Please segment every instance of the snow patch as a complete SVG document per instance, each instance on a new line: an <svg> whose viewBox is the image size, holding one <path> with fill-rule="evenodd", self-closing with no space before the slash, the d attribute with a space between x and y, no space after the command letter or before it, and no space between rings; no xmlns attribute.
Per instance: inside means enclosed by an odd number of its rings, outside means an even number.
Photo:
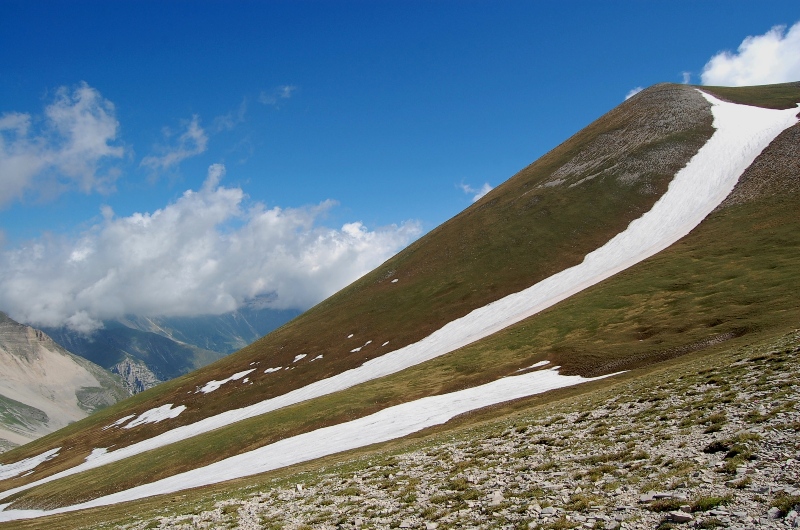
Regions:
<svg viewBox="0 0 800 530"><path fill-rule="evenodd" d="M321 354L317 356L309 361L310 362L312 362L323 358L323 355Z"/></svg>
<svg viewBox="0 0 800 530"><path fill-rule="evenodd" d="M107 453L107 448L96 448L92 450L91 454L86 457L84 461L90 461L103 455Z"/></svg>
<svg viewBox="0 0 800 530"><path fill-rule="evenodd" d="M272 373L280 371L283 367L276 367L272 368L269 368L264 371L265 375L266 374Z"/></svg>
<svg viewBox="0 0 800 530"><path fill-rule="evenodd" d="M365 344L359 347L355 348L349 351L352 353L358 352L362 350L363 348L372 343L372 340L369 340L365 342Z"/></svg>
<svg viewBox="0 0 800 530"><path fill-rule="evenodd" d="M150 423L156 423L168 419L173 419L186 409L185 405L178 406L173 409L172 406L174 404L169 403L160 407L154 408L144 412L125 426L124 428L129 429L139 425ZM103 460L99 455L95 461ZM113 453L105 453L107 455Z"/></svg>
<svg viewBox="0 0 800 530"><path fill-rule="evenodd" d="M250 369L248 370L236 373L229 377L225 379L220 381L214 380L208 382L201 388L197 392L209 393L214 391L221 387L224 384L228 382L240 379L256 370L254 369Z"/></svg>
<svg viewBox="0 0 800 530"><path fill-rule="evenodd" d="M61 448L59 447L45 452L38 455L9 464L0 464L0 480L3 480L11 478L26 472L32 472L33 469L42 463L56 457Z"/></svg>
<svg viewBox="0 0 800 530"><path fill-rule="evenodd" d="M548 360L544 360L536 363L526 368L522 368L516 371L519 372L526 371L545 366L551 362Z"/></svg>
<svg viewBox="0 0 800 530"><path fill-rule="evenodd" d="M398 279L394 279L390 282L393 283L397 283L398 281Z"/></svg>
<svg viewBox="0 0 800 530"><path fill-rule="evenodd" d="M307 354L299 354L298 356L297 354L292 362L295 363L301 360L307 356Z"/></svg>
<svg viewBox="0 0 800 530"><path fill-rule="evenodd" d="M132 415L125 416L117 420L111 424L106 426L101 429L105 430L112 427L116 427L119 426L124 423L128 420L136 416L136 414L130 414Z"/></svg>

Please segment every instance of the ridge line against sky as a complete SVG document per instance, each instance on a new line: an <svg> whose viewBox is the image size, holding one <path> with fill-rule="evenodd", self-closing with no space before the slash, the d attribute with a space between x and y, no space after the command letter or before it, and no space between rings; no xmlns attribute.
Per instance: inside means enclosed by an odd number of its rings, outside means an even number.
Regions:
<svg viewBox="0 0 800 530"><path fill-rule="evenodd" d="M154 3L119 3L117 11L81 1L68 13L60 5L8 2L0 5L0 45L18 52L0 58L0 302L0 309L27 323L92 331L102 320L127 314L180 315L228 312L255 298L268 297L275 308L307 308L364 274L420 236L481 197L505 179L645 85L663 81L725 85L762 84L800 80L800 23L792 2L777 2L765 8L742 3L724 13L710 5L680 3L665 7L626 4L604 10L582 1L563 7L475 2L467 10L460 3L278 3L267 5L206 3L191 12L178 2L163 10ZM646 24L674 21L668 33ZM603 49L578 45L602 41ZM125 30L113 25L125 17Z"/></svg>

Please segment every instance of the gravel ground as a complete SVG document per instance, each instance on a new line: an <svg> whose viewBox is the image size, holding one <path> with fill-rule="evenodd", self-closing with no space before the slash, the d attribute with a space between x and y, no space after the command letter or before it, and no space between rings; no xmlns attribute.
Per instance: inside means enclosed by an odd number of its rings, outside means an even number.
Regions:
<svg viewBox="0 0 800 530"><path fill-rule="evenodd" d="M180 529L209 528L269 529L332 528L597 528L601 529L708 528L800 528L800 412L797 405L800 394L800 333L796 332L767 346L696 358L669 371L660 370L584 396L519 413L510 419L435 437L418 449L373 455L303 477L303 483L276 479L264 482L259 488L215 502L213 509L138 520L123 527L127 529L161 528Z"/></svg>

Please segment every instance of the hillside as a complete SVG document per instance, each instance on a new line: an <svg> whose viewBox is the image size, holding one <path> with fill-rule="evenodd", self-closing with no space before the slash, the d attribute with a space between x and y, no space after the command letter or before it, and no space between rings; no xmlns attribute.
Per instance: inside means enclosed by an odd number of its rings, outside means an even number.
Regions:
<svg viewBox="0 0 800 530"><path fill-rule="evenodd" d="M8 447L23 444L81 419L130 395L123 387L120 380L93 363L72 354L62 348L41 331L18 323L0 313L0 424L0 446Z"/></svg>
<svg viewBox="0 0 800 530"><path fill-rule="evenodd" d="M195 469L285 439L346 421L354 421L427 396L444 396L480 386L495 389L520 373L565 383L626 370L647 369L659 361L740 347L797 328L800 281L795 265L798 247L797 122L791 101L800 101L800 86L790 85L718 92L725 99L753 104L762 99L790 111L770 113L717 103L686 86L660 85L644 91L601 118L469 208L352 285L256 343L208 367L162 385L11 454L15 461L63 448L27 476L4 480L6 490L19 487L10 508L49 508L83 502ZM677 185L682 169L726 130L744 147L732 149ZM729 185L702 192L698 179L728 162L741 168ZM514 310L518 293L554 284L560 289L539 306ZM724 129L718 109L744 116L779 118L762 137L755 120ZM713 196L699 226L683 217L674 220L667 214L686 211L688 201ZM623 246L614 236L634 233L642 225L645 233L621 241L634 241L631 257L612 265ZM668 212L655 215L670 186L678 194ZM62 471L62 478L27 489L24 485ZM475 328L500 308L511 316ZM76 469L95 448L115 448ZM499 402L536 393L535 387L521 394L499 394ZM583 270L597 261L603 265L590 277ZM580 270L578 286L562 279ZM750 145L757 136L765 143L756 150ZM603 387L612 378L590 383ZM739 158L750 149L754 159Z"/></svg>

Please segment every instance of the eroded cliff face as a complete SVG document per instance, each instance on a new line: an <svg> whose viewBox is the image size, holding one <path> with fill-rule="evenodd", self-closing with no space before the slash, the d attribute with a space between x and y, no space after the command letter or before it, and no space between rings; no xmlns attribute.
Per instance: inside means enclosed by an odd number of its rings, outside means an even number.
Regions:
<svg viewBox="0 0 800 530"><path fill-rule="evenodd" d="M86 416L96 410L114 403L130 394L114 376L98 366L71 354L59 346L42 331L20 324L0 312L0 412L0 450L22 444L63 427Z"/></svg>

